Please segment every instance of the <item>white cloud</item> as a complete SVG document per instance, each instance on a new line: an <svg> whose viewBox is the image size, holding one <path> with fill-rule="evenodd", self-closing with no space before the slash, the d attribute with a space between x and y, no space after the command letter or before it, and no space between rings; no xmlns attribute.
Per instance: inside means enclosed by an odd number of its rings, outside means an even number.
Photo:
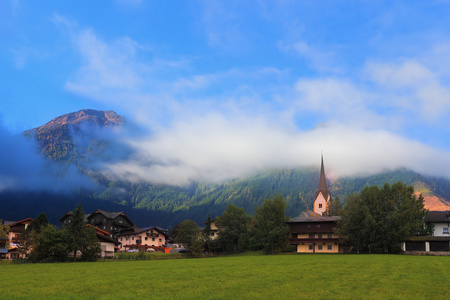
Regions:
<svg viewBox="0 0 450 300"><path fill-rule="evenodd" d="M233 119L226 119L217 114L203 118L180 123L143 140L130 142L137 152L127 161L108 166L105 172L107 176L135 181L141 181L185 185L193 181L214 182L229 178L243 176L268 169L300 167L318 164L320 152L324 152L329 173L333 176L368 175L390 169L405 167L426 175L450 177L450 171L439 167L450 163L450 153L433 149L416 141L406 139L383 130L369 131L336 124L331 124L306 132L294 132L275 126L263 120Z"/></svg>

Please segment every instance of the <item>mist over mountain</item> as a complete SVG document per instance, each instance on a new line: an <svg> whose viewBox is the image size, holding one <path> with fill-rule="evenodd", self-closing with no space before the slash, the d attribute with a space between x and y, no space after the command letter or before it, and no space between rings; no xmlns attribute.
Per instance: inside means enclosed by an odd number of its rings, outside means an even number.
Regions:
<svg viewBox="0 0 450 300"><path fill-rule="evenodd" d="M232 203L245 208L247 212L253 214L256 207L271 195L281 193L288 203L287 214L293 216L312 206L312 202L319 178L319 169L313 165L300 167L282 167L287 164L268 164L262 168L250 168L251 172L235 173L231 169L225 177L215 177L218 173L211 171L209 180L173 180L154 180L158 174L168 179L171 175L185 169L176 169L172 167L185 162L165 161L156 152L142 158L141 145L147 143L149 134L112 111L84 110L80 111L55 118L43 126L26 131L21 136L9 137L4 131L0 131L0 138L3 142L2 157L8 158L0 171L0 219L20 219L37 216L41 211L46 212L54 224L68 210L74 208L80 200L87 212L97 208L114 211L125 211L139 226L156 225L170 227L185 219L193 219L201 224L209 214L213 217L220 215L228 204ZM428 209L450 209L450 204L446 199L450 199L450 180L425 176L401 167L372 175L348 176L330 176L329 185L332 196L344 200L349 193L360 191L366 185L382 185L386 182L393 183L400 180L415 187L417 191L424 194ZM203 175L191 178L198 179L208 175L207 171ZM141 170L151 170L153 174L146 174ZM327 171L327 159L324 165Z"/></svg>

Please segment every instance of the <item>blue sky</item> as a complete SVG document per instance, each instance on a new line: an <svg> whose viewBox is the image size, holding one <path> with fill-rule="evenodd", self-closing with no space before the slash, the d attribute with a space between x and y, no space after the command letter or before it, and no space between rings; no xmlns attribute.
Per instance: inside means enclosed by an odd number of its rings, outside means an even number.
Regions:
<svg viewBox="0 0 450 300"><path fill-rule="evenodd" d="M441 167L450 164L450 76L450 1L152 1L140 0L92 1L33 1L8 0L0 2L0 120L3 130L12 135L44 124L56 116L86 108L117 111L152 133L138 140L125 140L138 152L125 163L105 166L110 175L128 179L175 183L185 183L191 180L218 180L270 168L318 165L322 150L331 177L377 172L386 169L406 167L425 174L450 177L450 172ZM145 162L160 161L159 166L143 167Z"/></svg>

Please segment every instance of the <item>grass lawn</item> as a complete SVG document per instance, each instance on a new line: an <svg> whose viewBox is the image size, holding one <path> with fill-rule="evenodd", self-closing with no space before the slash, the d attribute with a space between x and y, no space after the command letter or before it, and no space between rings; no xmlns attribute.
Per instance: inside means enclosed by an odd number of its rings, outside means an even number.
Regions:
<svg viewBox="0 0 450 300"><path fill-rule="evenodd" d="M276 299L313 298L327 299L332 298L367 298L371 299L392 298L419 299L448 299L450 284L450 257L393 255L243 255L196 259L124 261L85 263L25 264L0 264L0 299L29 298L92 298L128 298L175 299L253 299L257 298Z"/></svg>

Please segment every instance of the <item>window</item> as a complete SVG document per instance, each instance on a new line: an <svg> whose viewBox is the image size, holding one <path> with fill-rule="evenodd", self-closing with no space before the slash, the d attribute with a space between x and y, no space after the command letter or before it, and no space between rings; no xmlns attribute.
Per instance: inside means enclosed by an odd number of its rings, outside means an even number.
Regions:
<svg viewBox="0 0 450 300"><path fill-rule="evenodd" d="M332 249L332 245L328 245L327 248L327 250L331 251Z"/></svg>
<svg viewBox="0 0 450 300"><path fill-rule="evenodd" d="M449 228L448 227L444 227L443 230L443 234L449 234Z"/></svg>
<svg viewBox="0 0 450 300"><path fill-rule="evenodd" d="M148 239L148 237L145 237L145 241L149 240Z"/></svg>
<svg viewBox="0 0 450 300"><path fill-rule="evenodd" d="M153 243L155 240L155 238L152 238Z"/></svg>
<svg viewBox="0 0 450 300"><path fill-rule="evenodd" d="M318 250L321 251L322 249L322 245L318 245Z"/></svg>
<svg viewBox="0 0 450 300"><path fill-rule="evenodd" d="M313 251L313 245L309 245L308 248L310 251Z"/></svg>
<svg viewBox="0 0 450 300"><path fill-rule="evenodd" d="M162 239L159 239L159 242L162 242Z"/></svg>
<svg viewBox="0 0 450 300"><path fill-rule="evenodd" d="M133 235L132 240L134 240L134 236Z"/></svg>
<svg viewBox="0 0 450 300"><path fill-rule="evenodd" d="M328 234L327 236L328 238L332 238L332 234Z"/></svg>
<svg viewBox="0 0 450 300"><path fill-rule="evenodd" d="M312 239L314 238L314 234L309 234L309 238Z"/></svg>
<svg viewBox="0 0 450 300"><path fill-rule="evenodd" d="M320 228L320 224L319 224L315 227Z"/></svg>
<svg viewBox="0 0 450 300"><path fill-rule="evenodd" d="M322 204L319 204L319 208L322 208Z"/></svg>
<svg viewBox="0 0 450 300"><path fill-rule="evenodd" d="M214 236L214 232L211 232L211 236Z"/></svg>
<svg viewBox="0 0 450 300"><path fill-rule="evenodd" d="M321 239L322 238L322 234L318 234L318 238Z"/></svg>

